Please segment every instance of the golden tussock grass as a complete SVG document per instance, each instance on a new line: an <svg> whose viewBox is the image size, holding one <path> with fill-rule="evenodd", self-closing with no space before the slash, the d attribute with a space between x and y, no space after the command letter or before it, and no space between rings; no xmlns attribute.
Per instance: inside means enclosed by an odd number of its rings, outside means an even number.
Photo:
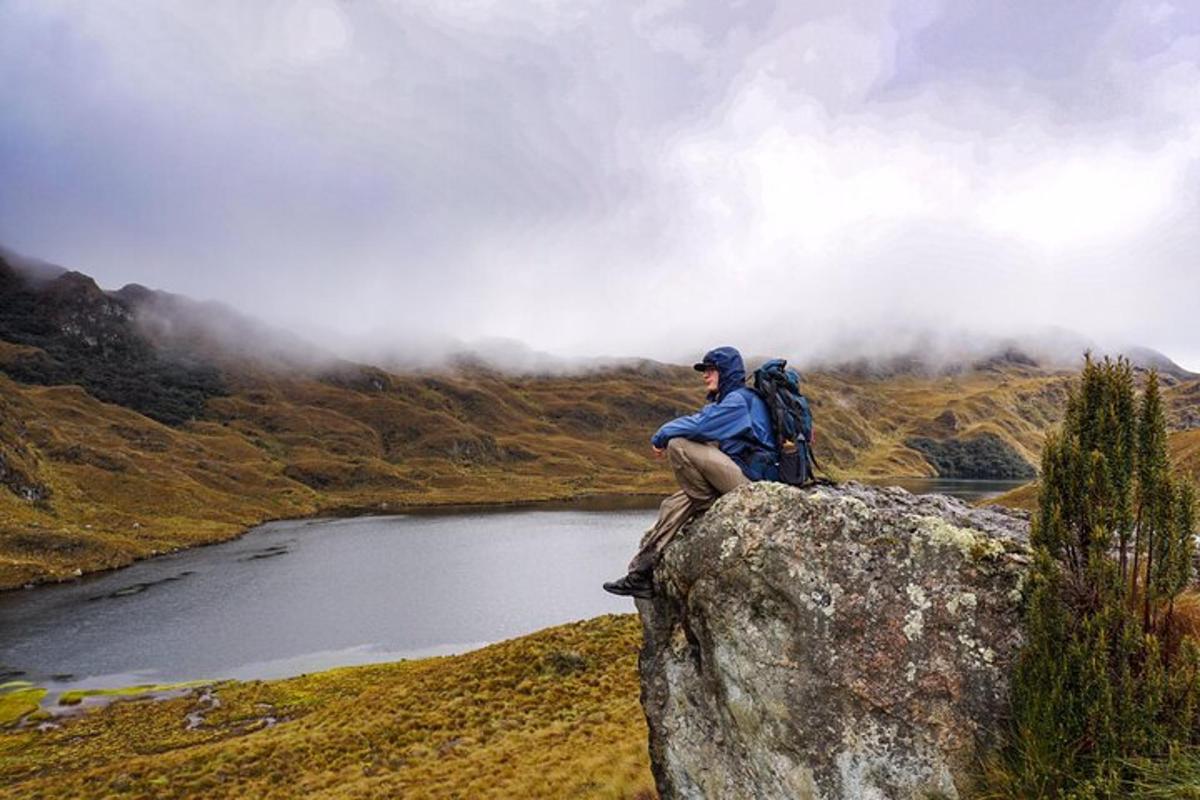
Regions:
<svg viewBox="0 0 1200 800"><path fill-rule="evenodd" d="M1169 443L1172 461L1176 466L1192 476L1194 480L1200 483L1200 428L1175 432L1170 435Z"/></svg>
<svg viewBox="0 0 1200 800"><path fill-rule="evenodd" d="M121 701L67 720L57 730L18 729L0 733L0 798L154 797L159 798L461 798L591 798L614 800L653 797L644 718L638 702L636 655L642 637L635 615L609 616L550 629L459 656L343 669L278 681L216 684L210 692L218 706L196 689L185 697L156 701ZM203 724L189 729L188 714L203 716Z"/></svg>
<svg viewBox="0 0 1200 800"><path fill-rule="evenodd" d="M1176 597L1169 610L1170 640L1178 641L1184 638L1190 638L1200 643L1200 588L1192 588L1184 591Z"/></svg>
<svg viewBox="0 0 1200 800"><path fill-rule="evenodd" d="M8 468L7 488L0 488L0 589L56 580L195 544L228 539L265 520L335 511L561 499L596 494L662 494L674 488L667 467L650 456L647 437L660 422L698 407L703 397L694 372L686 368L654 366L557 377L508 377L484 369L441 375L394 375L366 368L327 379L244 372L229 377L230 395L209 399L204 418L172 429L126 408L100 402L78 387L26 386L0 376L0 455ZM1057 421L1071 374L1017 366L945 376L866 377L849 373L812 373L804 381L816 415L818 458L833 478L931 476L935 468L905 442L914 436L945 438L994 433L1025 460L1036 465L1044 434ZM1177 455L1200 474L1200 437L1191 430L1177 435ZM1195 394L1193 382L1166 390L1177 406ZM36 502L20 496L20 486L40 486L49 496ZM1014 495L1013 502L1028 505L1027 493Z"/></svg>
<svg viewBox="0 0 1200 800"><path fill-rule="evenodd" d="M1168 438L1169 453L1173 464L1200 485L1200 429L1170 431ZM996 497L983 501L1031 511L1036 510L1038 501L1038 488L1036 482L1031 482ZM1182 389L1189 389L1192 383L1175 389L1175 395ZM1172 394L1171 390L1167 390L1168 397ZM1194 385L1200 385L1200 382L1193 382Z"/></svg>

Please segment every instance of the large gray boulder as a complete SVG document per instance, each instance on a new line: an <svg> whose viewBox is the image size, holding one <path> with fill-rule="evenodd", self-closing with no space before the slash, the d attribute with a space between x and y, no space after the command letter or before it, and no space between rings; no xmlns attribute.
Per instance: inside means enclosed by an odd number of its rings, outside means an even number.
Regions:
<svg viewBox="0 0 1200 800"><path fill-rule="evenodd" d="M956 797L981 749L993 742L1007 704L1007 678L1020 641L1019 606L1028 564L1027 515L995 508L975 509L945 496L914 496L902 490L850 484L804 490L762 482L741 488L723 497L667 549L655 575L661 589L654 599L637 601L645 633L639 668L654 772L662 798L803 798L809 800Z"/></svg>

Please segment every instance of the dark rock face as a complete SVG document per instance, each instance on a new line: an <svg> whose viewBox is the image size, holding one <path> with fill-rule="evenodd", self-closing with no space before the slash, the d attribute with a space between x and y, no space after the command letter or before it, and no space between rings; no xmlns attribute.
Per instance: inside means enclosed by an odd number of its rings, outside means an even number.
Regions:
<svg viewBox="0 0 1200 800"><path fill-rule="evenodd" d="M138 302L144 301L148 290L140 289L111 293L103 292L92 279L77 272L46 273L32 278L13 268L0 255L0 339L36 349L0 362L0 371L19 382L46 385L78 384L98 399L126 406L164 423L178 425L203 415L206 399L225 392L219 373L210 365L164 353L145 337L137 322Z"/></svg>
<svg viewBox="0 0 1200 800"><path fill-rule="evenodd" d="M942 440L925 437L912 437L905 441L906 445L921 452L943 478L983 479L1031 479L1037 476L1036 470L1000 437L992 433L986 432L966 439L951 438Z"/></svg>
<svg viewBox="0 0 1200 800"><path fill-rule="evenodd" d="M804 490L762 482L729 493L668 548L655 576L661 588L655 599L638 601L645 637L640 663L643 705L648 719L653 770L663 798L806 798L810 800L957 797L965 771L998 728L1007 703L1007 675L1020 642L1019 605L1028 562L1027 517L995 508L975 510L953 499L857 485Z"/></svg>

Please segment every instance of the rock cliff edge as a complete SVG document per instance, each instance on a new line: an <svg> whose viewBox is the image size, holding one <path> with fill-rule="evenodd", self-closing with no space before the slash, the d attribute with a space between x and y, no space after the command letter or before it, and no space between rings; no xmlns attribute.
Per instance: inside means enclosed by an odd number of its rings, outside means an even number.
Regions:
<svg viewBox="0 0 1200 800"><path fill-rule="evenodd" d="M655 576L661 589L654 599L637 601L645 635L640 661L643 706L649 723L651 757L658 788L663 798L803 798L807 800L956 797L980 750L992 742L1006 708L1009 670L1020 641L1019 613L1023 580L1029 564L1026 515L994 508L976 509L944 496L914 496L902 490L850 484L804 490L762 482L728 493L668 548Z"/></svg>

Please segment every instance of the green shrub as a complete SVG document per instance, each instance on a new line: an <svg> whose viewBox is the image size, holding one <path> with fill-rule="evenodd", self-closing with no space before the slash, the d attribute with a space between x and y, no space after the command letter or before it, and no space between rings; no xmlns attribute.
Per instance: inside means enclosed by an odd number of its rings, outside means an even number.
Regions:
<svg viewBox="0 0 1200 800"><path fill-rule="evenodd" d="M1013 728L1010 743L988 772L983 796L1034 798L1110 798L1130 796L1147 774L1145 763L1157 763L1197 740L1197 671L1200 666L1195 641L1174 624L1175 601L1191 579L1195 499L1192 487L1171 475L1167 458L1165 420L1155 372L1149 373L1140 403L1135 401L1133 373L1126 359L1095 361L1088 357L1079 384L1070 396L1062 431L1049 437L1043 452L1039 507L1030 537L1035 553L1025 618L1026 643L1012 680Z"/></svg>

